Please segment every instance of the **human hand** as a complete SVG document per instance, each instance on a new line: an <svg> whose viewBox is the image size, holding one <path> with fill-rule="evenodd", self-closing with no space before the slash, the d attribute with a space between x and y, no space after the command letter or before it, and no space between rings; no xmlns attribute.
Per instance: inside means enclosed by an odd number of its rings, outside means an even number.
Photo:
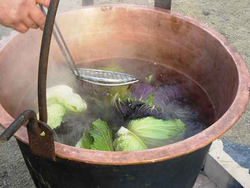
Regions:
<svg viewBox="0 0 250 188"><path fill-rule="evenodd" d="M38 8L37 4L39 4L48 7L50 2L50 0L0 0L0 24L7 27L10 27L22 33L23 33L27 32L30 28L34 28L35 29L39 28L43 30L46 18L42 11Z"/></svg>

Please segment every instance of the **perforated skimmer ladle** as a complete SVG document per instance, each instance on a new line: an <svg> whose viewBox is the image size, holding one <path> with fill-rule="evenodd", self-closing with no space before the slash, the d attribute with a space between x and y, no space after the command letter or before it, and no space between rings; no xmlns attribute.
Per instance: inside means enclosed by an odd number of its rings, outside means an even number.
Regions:
<svg viewBox="0 0 250 188"><path fill-rule="evenodd" d="M129 74L121 73L120 72L108 71L93 69L77 68L75 62L71 53L58 26L56 22L55 21L53 32L53 36L54 36L57 43L71 71L76 77L79 80L90 83L95 85L108 86L108 87L115 86L120 86L132 84L138 82L139 80L135 77ZM46 16L46 12L44 7L40 5L42 11Z"/></svg>

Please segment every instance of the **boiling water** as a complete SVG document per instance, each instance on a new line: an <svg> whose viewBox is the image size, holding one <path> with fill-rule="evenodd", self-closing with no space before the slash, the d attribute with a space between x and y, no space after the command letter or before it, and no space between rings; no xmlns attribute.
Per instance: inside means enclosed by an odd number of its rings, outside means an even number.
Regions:
<svg viewBox="0 0 250 188"><path fill-rule="evenodd" d="M118 58L114 59L106 59L98 61L81 64L81 67L87 68L111 70L130 74L136 76L141 82L137 84L148 84L150 81L150 85L155 88L174 87L175 90L169 99L171 103L170 108L177 109L179 116L183 113L186 117L180 117L186 126L186 129L184 139L192 136L200 132L205 129L213 123L214 123L214 109L211 101L205 91L195 82L184 74L165 66L155 63L132 59L127 59ZM109 88L101 86L95 86L88 84L84 84L80 86L78 85L73 89L78 93L87 101L88 108L85 112L77 114L69 114L64 117L64 123L54 131L58 134L56 140L67 145L75 146L82 136L85 128L91 126L92 122L99 118L104 121L106 121L114 133L122 126L126 126L129 120L134 118L133 116L121 118L112 105L110 105L110 101L115 91L121 90L121 88ZM172 92L172 90L165 89L164 92ZM136 87L136 85L132 85L131 87ZM131 89L126 87L125 87L125 89Z"/></svg>

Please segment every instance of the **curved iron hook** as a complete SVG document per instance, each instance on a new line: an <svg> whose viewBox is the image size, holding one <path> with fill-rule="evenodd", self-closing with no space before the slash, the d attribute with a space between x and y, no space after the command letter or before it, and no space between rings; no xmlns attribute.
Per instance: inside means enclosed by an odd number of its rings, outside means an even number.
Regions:
<svg viewBox="0 0 250 188"><path fill-rule="evenodd" d="M5 142L6 142L16 133L18 129L28 121L32 121L30 122L34 125L36 125L32 127L32 129L36 129L37 127L37 121L36 114L35 112L31 110L28 110L24 112L12 123L10 125L0 136L0 141L4 143ZM33 132L38 132L38 130L36 130Z"/></svg>
<svg viewBox="0 0 250 188"><path fill-rule="evenodd" d="M38 80L38 99L39 113L39 117L40 121L47 123L47 108L46 93L47 73L48 65L49 53L53 28L57 11L58 5L60 0L51 0L48 10L43 35L41 47L39 63Z"/></svg>

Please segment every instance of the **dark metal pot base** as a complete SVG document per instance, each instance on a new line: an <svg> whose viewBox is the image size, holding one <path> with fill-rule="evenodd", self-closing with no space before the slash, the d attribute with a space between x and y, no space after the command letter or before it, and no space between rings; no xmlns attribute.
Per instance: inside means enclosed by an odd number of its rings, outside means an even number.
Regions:
<svg viewBox="0 0 250 188"><path fill-rule="evenodd" d="M109 166L88 164L57 158L57 162L55 162L35 156L30 152L29 146L19 141L18 142L27 166L35 183L37 188L55 188L59 187L72 188L126 188L130 187L139 188L149 187L156 188L163 188L167 187L172 188L192 188L195 182L201 168L206 155L211 145L205 147L192 153L166 161L149 164L139 165L115 166L111 165Z"/></svg>

